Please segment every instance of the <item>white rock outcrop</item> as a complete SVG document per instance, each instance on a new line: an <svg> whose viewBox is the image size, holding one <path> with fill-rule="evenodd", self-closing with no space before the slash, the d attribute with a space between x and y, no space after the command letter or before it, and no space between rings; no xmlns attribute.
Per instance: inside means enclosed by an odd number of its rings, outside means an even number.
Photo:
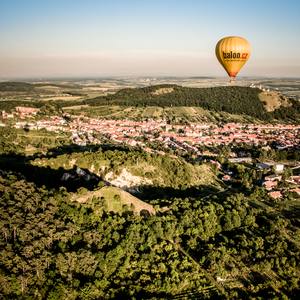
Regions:
<svg viewBox="0 0 300 300"><path fill-rule="evenodd" d="M136 176L132 174L124 168L119 175L115 175L112 171L108 172L105 176L104 179L112 185L117 187L124 188L124 189L138 186L143 185L151 185L153 181L149 179L144 177Z"/></svg>

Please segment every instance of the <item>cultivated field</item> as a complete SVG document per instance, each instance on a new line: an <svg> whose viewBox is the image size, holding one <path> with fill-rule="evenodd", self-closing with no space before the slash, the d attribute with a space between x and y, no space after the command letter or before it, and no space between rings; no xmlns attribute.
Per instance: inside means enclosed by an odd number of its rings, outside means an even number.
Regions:
<svg viewBox="0 0 300 300"><path fill-rule="evenodd" d="M249 122L253 121L253 118L246 116L234 115L224 112L214 112L206 110L200 107L159 107L155 106L143 107L128 107L118 106L96 106L95 107L89 106L65 107L63 111L75 114L83 114L90 117L112 119L122 119L143 120L147 119L162 120L169 120L173 122L217 122L225 119L234 122Z"/></svg>

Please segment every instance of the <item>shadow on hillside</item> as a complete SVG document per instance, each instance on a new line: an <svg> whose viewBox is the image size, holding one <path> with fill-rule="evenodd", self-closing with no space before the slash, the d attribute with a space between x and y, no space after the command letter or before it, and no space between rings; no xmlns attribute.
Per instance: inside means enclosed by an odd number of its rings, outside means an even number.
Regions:
<svg viewBox="0 0 300 300"><path fill-rule="evenodd" d="M0 155L0 169L4 171L10 171L18 173L28 181L34 183L38 186L44 186L47 188L57 188L64 187L69 191L76 191L78 188L83 187L92 190L97 187L99 182L103 181L106 186L109 183L104 182L100 177L86 169L80 168L77 170L77 166L74 166L73 169L69 170L63 168L53 169L48 166L48 167L32 165L26 156L14 154L16 155ZM201 186L193 187L182 189L177 189L170 187L148 186L140 186L132 187L130 192L142 200L166 199L166 200L174 198L199 197L203 197L213 193L217 193L219 191L216 187L205 185ZM83 176L77 174L78 170L82 171L86 174ZM65 177L65 181L61 179ZM86 179L88 176L89 180Z"/></svg>
<svg viewBox="0 0 300 300"><path fill-rule="evenodd" d="M132 151L129 147L118 145L107 144L80 146L73 144L67 145L50 149L45 155L39 154L28 156L13 153L0 155L0 170L17 172L26 180L34 183L38 186L44 186L47 188L52 188L59 189L60 187L64 187L69 191L76 191L78 188L83 187L92 190L97 187L101 180L106 185L110 185L95 174L86 169L78 168L86 173L86 176L76 176L76 166L70 170L62 168L54 169L50 167L32 165L31 161L38 157L41 158L53 158L63 154L80 153L89 151L90 152L101 150L106 151L113 150L128 152ZM167 204L169 199L175 198L204 197L209 195L218 193L219 191L215 186L203 185L186 188L180 188L153 186L140 186L132 187L129 192L142 200L146 201L158 199L165 199ZM165 201L161 200L160 204ZM87 181L86 177L90 178ZM67 180L62 180L63 178Z"/></svg>
<svg viewBox="0 0 300 300"><path fill-rule="evenodd" d="M140 186L132 187L130 192L137 197L142 200L147 200L164 199L168 202L167 200L174 198L188 198L193 197L191 198L205 197L212 194L216 194L221 191L214 186L208 185L203 185L186 188L161 187L160 186L143 185L145 186Z"/></svg>
<svg viewBox="0 0 300 300"><path fill-rule="evenodd" d="M35 183L38 187L45 186L47 189L65 187L69 191L76 191L78 188L83 187L92 190L96 188L101 180L105 185L109 185L98 176L85 169L74 166L73 169L69 170L63 168L53 169L48 166L47 167L32 165L26 156L15 154L11 154L9 155L0 155L0 170L5 171L11 171L17 173L26 180ZM160 199L160 205L169 204L168 200L175 198L204 197L208 195L215 194L220 191L215 187L207 185L203 185L201 186L178 189L170 187L148 186L138 186L131 188L131 193L146 202L150 200ZM86 174L83 176L77 174L83 171ZM62 180L63 177L66 180Z"/></svg>
<svg viewBox="0 0 300 300"><path fill-rule="evenodd" d="M300 227L300 206L298 205L292 205L292 206L288 208L283 210L282 212L283 216L284 216L290 220L293 226Z"/></svg>
<svg viewBox="0 0 300 300"><path fill-rule="evenodd" d="M128 153L129 152L133 150L129 148L129 147L121 145L117 145L106 143L108 144L89 145L83 146L75 144L64 145L62 146L53 148L48 150L46 154L35 154L29 159L34 159L38 157L41 158L54 158L60 155L76 153L91 152L95 152L100 150L105 151L120 151Z"/></svg>
<svg viewBox="0 0 300 300"><path fill-rule="evenodd" d="M47 188L57 188L64 187L69 191L76 191L78 188L83 187L91 190L95 188L102 179L100 177L86 169L81 169L89 176L93 178L93 180L85 180L82 178L73 178L73 180L61 180L65 173L75 173L76 165L71 171L63 168L53 169L48 166L46 167L33 165L29 162L39 158L54 158L60 155L76 153L93 152L101 150L104 151L119 151L128 152L132 151L130 148L122 145L105 144L80 146L75 144L69 144L49 149L46 154L37 153L30 156L12 153L0 155L0 170L17 172L29 182L33 182L38 186L44 186Z"/></svg>
<svg viewBox="0 0 300 300"><path fill-rule="evenodd" d="M28 181L35 183L38 187L44 186L48 189L54 188L58 189L61 187L65 187L69 191L76 191L78 188L83 187L92 190L96 187L101 180L100 177L92 173L86 169L79 169L86 175L77 174L77 166L70 170L67 170L63 168L55 169L49 168L51 167L46 167L31 165L26 156L14 154L8 155L0 155L0 170L5 171L11 171L20 174L20 177L22 177ZM70 179L62 180L64 174L69 174ZM85 179L89 178L90 180Z"/></svg>

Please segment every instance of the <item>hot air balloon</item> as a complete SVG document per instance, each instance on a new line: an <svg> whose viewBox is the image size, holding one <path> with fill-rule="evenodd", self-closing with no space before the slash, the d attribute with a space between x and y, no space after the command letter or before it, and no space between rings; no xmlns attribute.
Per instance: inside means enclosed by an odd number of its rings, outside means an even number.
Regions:
<svg viewBox="0 0 300 300"><path fill-rule="evenodd" d="M215 50L217 58L220 63L224 68L230 77L231 81L234 80L240 70L248 60L250 56L250 45L247 40L241 37L235 36L228 36L230 37L225 37L220 40L217 44Z"/></svg>

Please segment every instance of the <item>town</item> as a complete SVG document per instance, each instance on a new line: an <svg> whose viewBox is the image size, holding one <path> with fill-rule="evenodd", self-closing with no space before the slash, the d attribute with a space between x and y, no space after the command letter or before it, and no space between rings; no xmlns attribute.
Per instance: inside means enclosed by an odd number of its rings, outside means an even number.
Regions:
<svg viewBox="0 0 300 300"><path fill-rule="evenodd" d="M170 124L163 120L158 121L150 119L146 121L120 120L113 120L97 118L91 118L84 116L75 116L68 114L60 116L50 116L49 118L35 121L33 119L19 120L36 115L38 109L24 107L16 107L14 128L26 128L30 130L36 130L45 129L49 131L59 132L60 131L72 133L72 140L75 144L84 145L89 142L91 143L96 142L92 136L96 133L107 137L116 142L123 143L133 146L140 145L141 147L145 146L145 141L152 142L159 141L167 146L198 152L197 146L213 146L237 144L260 145L266 146L271 143L276 144L277 149L285 149L293 147L298 147L300 142L300 125L274 124L259 124L227 123L220 125L209 123L190 123L182 125L176 124ZM6 113L2 111L2 118L5 119ZM5 126L4 122L1 126Z"/></svg>

